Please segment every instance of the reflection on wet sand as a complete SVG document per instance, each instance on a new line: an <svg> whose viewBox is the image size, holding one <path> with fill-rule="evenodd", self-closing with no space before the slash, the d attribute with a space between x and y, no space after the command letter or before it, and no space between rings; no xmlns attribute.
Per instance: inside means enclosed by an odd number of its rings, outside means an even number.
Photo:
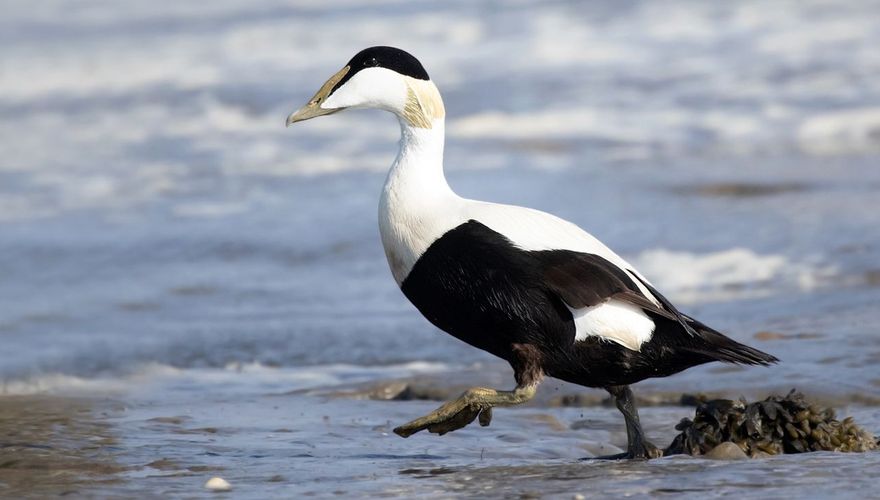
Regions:
<svg viewBox="0 0 880 500"><path fill-rule="evenodd" d="M118 442L111 427L105 420L106 415L117 410L115 403L93 399L45 396L0 396L0 496L11 498L27 496L45 496L68 495L79 497L96 490L106 491L109 486L121 482L120 475L126 469L115 461L115 455L118 451Z"/></svg>

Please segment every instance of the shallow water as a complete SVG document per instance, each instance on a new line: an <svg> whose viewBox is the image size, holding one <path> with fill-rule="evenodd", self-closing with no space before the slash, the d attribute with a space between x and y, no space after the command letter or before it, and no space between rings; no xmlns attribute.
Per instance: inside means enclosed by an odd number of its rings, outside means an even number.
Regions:
<svg viewBox="0 0 880 500"><path fill-rule="evenodd" d="M556 408L552 398L565 393L600 394L549 381L528 408L497 411L492 426L402 440L388 431L438 403L364 400L351 396L363 388L416 377L436 384L511 386L510 368L434 330L404 299L389 276L376 229L376 207L385 169L393 159L398 129L393 119L378 112L351 112L283 129L282 120L358 49L378 43L398 44L419 56L443 93L448 113L446 162L450 184L464 196L541 208L584 226L632 262L684 311L784 360L772 369L704 366L667 379L645 381L635 388L640 397L697 392L754 398L796 387L880 433L880 343L877 306L880 301L880 61L877 2L607 2L521 2L503 7L469 2L262 2L179 2L167 6L96 1L73 8L60 1L5 6L0 28L0 334L1 422L0 495L54 492L199 496L206 478L221 474L241 497L344 494L537 496L672 494L770 496L841 494L831 476L854 494L869 486L863 472L877 467L878 455L812 454L733 463L674 457L639 465L576 461L625 442L621 417L609 407ZM668 405L643 409L644 424L659 445L672 439L674 424L694 410ZM47 484L42 492L4 476L5 468ZM20 430L21 414L29 417L32 430Z"/></svg>

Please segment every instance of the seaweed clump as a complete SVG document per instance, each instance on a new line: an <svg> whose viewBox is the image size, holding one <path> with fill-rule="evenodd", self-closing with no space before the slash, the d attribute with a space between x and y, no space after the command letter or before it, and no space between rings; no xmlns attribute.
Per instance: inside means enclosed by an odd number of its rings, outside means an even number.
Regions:
<svg viewBox="0 0 880 500"><path fill-rule="evenodd" d="M801 453L813 451L863 452L879 448L877 438L857 426L851 417L838 421L832 408L820 408L807 402L802 394L793 390L787 396L771 396L762 401L747 403L743 400L736 401L720 399L704 402L697 407L694 421L684 418L675 428L680 431L663 455L679 454L704 455L723 442L732 442L741 448L743 452L752 457L790 453Z"/></svg>

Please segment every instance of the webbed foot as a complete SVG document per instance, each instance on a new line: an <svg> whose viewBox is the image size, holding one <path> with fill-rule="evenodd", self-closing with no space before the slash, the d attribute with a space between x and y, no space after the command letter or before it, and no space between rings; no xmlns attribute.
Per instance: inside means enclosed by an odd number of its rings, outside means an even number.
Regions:
<svg viewBox="0 0 880 500"><path fill-rule="evenodd" d="M629 386L612 386L606 388L614 399L617 407L622 413L625 419L627 434L627 451L619 454L587 458L583 460L645 460L662 457L664 452L647 440L641 426L633 395Z"/></svg>
<svg viewBox="0 0 880 500"><path fill-rule="evenodd" d="M472 388L467 390L457 399L443 405L429 414L394 429L393 432L405 438L413 434L424 430L441 435L464 427L478 419L480 425L485 427L490 424L492 417L492 408L496 406L510 406L524 403L533 397L536 391L536 385L520 386L512 391L499 391L487 388Z"/></svg>

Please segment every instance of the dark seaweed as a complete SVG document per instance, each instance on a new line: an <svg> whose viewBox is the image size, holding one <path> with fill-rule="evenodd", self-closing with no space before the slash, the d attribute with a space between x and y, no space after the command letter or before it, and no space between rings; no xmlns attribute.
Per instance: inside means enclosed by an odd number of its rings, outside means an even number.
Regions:
<svg viewBox="0 0 880 500"><path fill-rule="evenodd" d="M753 457L765 454L799 453L818 451L862 452L878 448L878 439L857 426L850 417L838 421L833 409L819 407L809 404L801 393L793 390L785 396L771 396L762 401L747 403L743 400L737 401L719 399L703 402L697 407L694 419L683 419L675 428L681 432L664 452L665 455L680 454L703 455L722 442L732 442L738 445L744 452Z"/></svg>

